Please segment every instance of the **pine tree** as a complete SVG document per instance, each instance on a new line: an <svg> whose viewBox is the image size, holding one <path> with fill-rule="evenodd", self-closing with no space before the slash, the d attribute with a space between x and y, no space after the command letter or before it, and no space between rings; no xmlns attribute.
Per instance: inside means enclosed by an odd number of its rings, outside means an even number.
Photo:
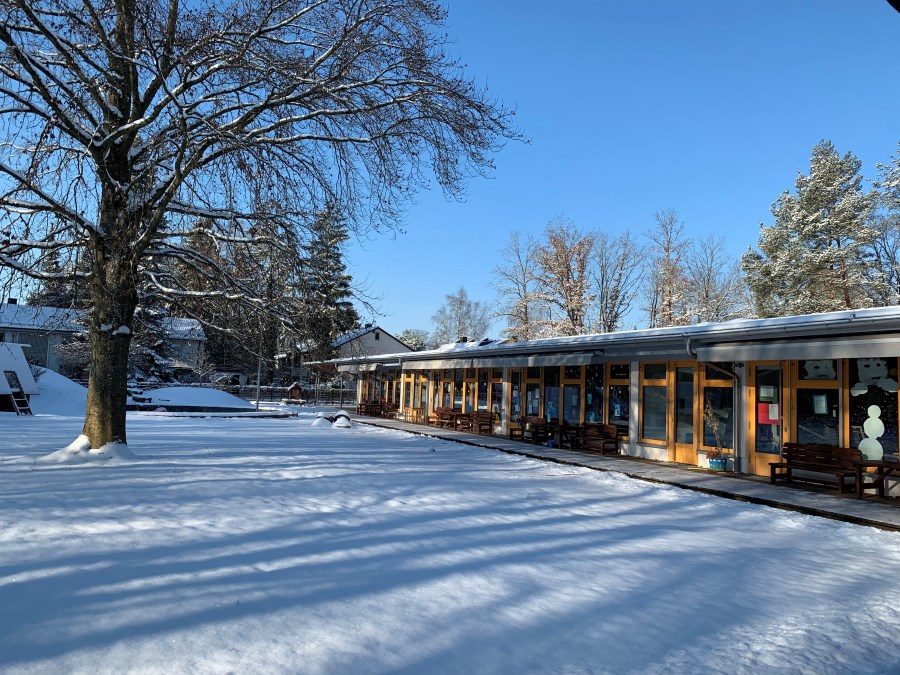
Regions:
<svg viewBox="0 0 900 675"><path fill-rule="evenodd" d="M742 266L752 293L757 314L762 317L780 316L842 310L868 306L873 304L866 287L869 283L866 267L871 257L871 246L876 234L870 222L874 204L873 194L863 193L859 160L849 152L841 158L830 141L822 141L813 148L809 175L799 174L795 183L796 194L785 191L771 208L776 222L771 226L760 225L759 251L749 250L742 258Z"/></svg>
<svg viewBox="0 0 900 675"><path fill-rule="evenodd" d="M359 316L352 302L352 277L347 273L343 250L345 243L349 238L346 220L335 207L330 207L321 212L311 225L311 238L306 246L305 267L300 280L301 314L298 331L315 357L327 357L330 353L332 343L336 337L353 329L359 323Z"/></svg>

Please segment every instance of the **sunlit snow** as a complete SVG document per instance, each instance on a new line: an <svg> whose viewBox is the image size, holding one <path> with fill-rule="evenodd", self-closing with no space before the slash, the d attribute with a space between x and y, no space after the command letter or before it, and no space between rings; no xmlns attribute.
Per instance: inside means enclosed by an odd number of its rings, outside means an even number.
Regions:
<svg viewBox="0 0 900 675"><path fill-rule="evenodd" d="M312 427L315 408L288 419L181 418L129 413L129 462L59 466L36 463L36 459L77 439L82 419L68 415L68 395L45 392L41 416L0 415L0 673L386 673L886 673L900 670L896 641L900 618L891 580L900 566L900 535L717 498L626 478L363 425ZM54 397L65 415L52 414Z"/></svg>

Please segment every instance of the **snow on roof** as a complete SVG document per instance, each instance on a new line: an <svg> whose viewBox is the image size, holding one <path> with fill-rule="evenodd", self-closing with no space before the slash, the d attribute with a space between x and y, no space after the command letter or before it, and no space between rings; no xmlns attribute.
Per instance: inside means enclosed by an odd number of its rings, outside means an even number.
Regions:
<svg viewBox="0 0 900 675"><path fill-rule="evenodd" d="M382 330L376 324L359 328L337 337L332 343L332 347L337 348L370 332L374 332L376 330Z"/></svg>
<svg viewBox="0 0 900 675"><path fill-rule="evenodd" d="M7 371L13 371L17 376L23 392L30 395L38 393L38 388L25 357L21 344L0 342L0 394L10 394L12 390L9 383L3 373Z"/></svg>
<svg viewBox="0 0 900 675"><path fill-rule="evenodd" d="M447 343L436 349L411 353L380 354L375 356L352 359L338 359L334 361L366 361L396 358L405 361L425 360L436 357L460 357L514 352L527 353L538 351L575 351L598 350L642 342L656 343L685 341L715 343L743 340L773 339L816 334L842 335L852 332L900 331L900 306L882 307L763 319L739 319L718 323L709 322L691 325L564 337L547 338L516 342L496 341L477 341Z"/></svg>
<svg viewBox="0 0 900 675"><path fill-rule="evenodd" d="M79 332L84 328L76 323L80 314L77 310L49 307L2 303L0 307L0 327L27 330L42 330L58 332Z"/></svg>
<svg viewBox="0 0 900 675"><path fill-rule="evenodd" d="M162 324L168 338L179 340L205 340L206 336L201 323L196 319L177 317L168 317L162 319Z"/></svg>

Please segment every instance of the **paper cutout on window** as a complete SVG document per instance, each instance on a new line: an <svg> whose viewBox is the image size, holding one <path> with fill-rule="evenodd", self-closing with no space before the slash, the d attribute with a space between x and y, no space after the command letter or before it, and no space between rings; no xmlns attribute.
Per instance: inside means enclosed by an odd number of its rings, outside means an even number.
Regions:
<svg viewBox="0 0 900 675"><path fill-rule="evenodd" d="M827 399L826 395L812 395L813 413L817 415L828 414Z"/></svg>
<svg viewBox="0 0 900 675"><path fill-rule="evenodd" d="M780 415L779 404L762 403L758 403L758 423L762 424L781 425Z"/></svg>
<svg viewBox="0 0 900 675"><path fill-rule="evenodd" d="M863 426L864 432L866 436L859 444L859 449L866 459L873 461L878 461L883 459L883 447L877 439L885 433L885 427L883 422L880 418L881 410L877 405L872 405L867 408L868 417Z"/></svg>
<svg viewBox="0 0 900 675"><path fill-rule="evenodd" d="M868 392L870 386L877 386L889 393L897 393L899 384L889 376L889 366L887 360L882 358L859 358L857 364L860 382L854 384L850 391L851 395L858 396Z"/></svg>

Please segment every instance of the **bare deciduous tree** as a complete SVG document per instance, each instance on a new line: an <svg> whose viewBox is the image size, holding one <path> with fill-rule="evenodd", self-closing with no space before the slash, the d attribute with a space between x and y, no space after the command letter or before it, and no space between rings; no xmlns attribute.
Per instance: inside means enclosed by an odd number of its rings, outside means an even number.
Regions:
<svg viewBox="0 0 900 675"><path fill-rule="evenodd" d="M276 301L267 306L241 278L216 265L216 260L190 245L200 229L216 250L247 246L299 251L305 225L326 202L345 208L356 227L391 225L401 215L397 205L432 176L450 194L463 188L466 178L490 169L490 154L514 134L508 112L466 78L438 31L446 13L431 0L203 0L0 0L0 41L5 47L0 65L0 263L23 274L41 276L41 258L51 249L89 251L91 266L85 273L91 296L91 371L83 435L93 448L125 440L126 365L134 312L142 283L173 302L200 295L230 299L290 319ZM212 283L197 291L172 274L174 260L191 267Z"/></svg>
<svg viewBox="0 0 900 675"><path fill-rule="evenodd" d="M545 301L559 312L555 319L552 314L548 320L551 335L580 335L586 333L588 328L588 311L593 300L590 290L591 276L589 272L594 246L593 234L584 234L572 221L558 216L548 224L544 233L545 243L538 248L539 277Z"/></svg>
<svg viewBox="0 0 900 675"><path fill-rule="evenodd" d="M643 276L642 264L638 245L628 230L616 237L602 231L596 233L595 282L597 301L597 329L601 332L614 332L622 329L625 318L630 311L634 300L639 291Z"/></svg>
<svg viewBox="0 0 900 675"><path fill-rule="evenodd" d="M488 307L479 301L472 301L464 287L460 287L456 293L445 296L446 301L438 310L432 318L435 329L432 335L432 342L437 345L453 342L463 337L478 339L484 337L490 325L490 313Z"/></svg>
<svg viewBox="0 0 900 675"><path fill-rule="evenodd" d="M724 238L714 235L708 235L690 246L685 256L684 266L687 279L687 305L692 323L709 322L720 322L748 315L750 302L748 289L743 279L739 260L731 258L727 253Z"/></svg>
<svg viewBox="0 0 900 675"><path fill-rule="evenodd" d="M669 208L654 213L655 226L647 232L646 236L650 243L649 252L649 265L645 277L645 310L650 328L683 325L688 322L688 313L685 303L686 280L684 266L684 259L689 243L684 237L685 224L674 209Z"/></svg>
<svg viewBox="0 0 900 675"><path fill-rule="evenodd" d="M497 316L506 319L506 327L501 331L506 337L514 336L522 340L530 340L541 336L546 315L539 286L538 248L534 238L529 234L522 235L519 231L513 231L509 236L507 243L500 253L503 262L494 268L494 277L493 286L497 292L499 308Z"/></svg>

